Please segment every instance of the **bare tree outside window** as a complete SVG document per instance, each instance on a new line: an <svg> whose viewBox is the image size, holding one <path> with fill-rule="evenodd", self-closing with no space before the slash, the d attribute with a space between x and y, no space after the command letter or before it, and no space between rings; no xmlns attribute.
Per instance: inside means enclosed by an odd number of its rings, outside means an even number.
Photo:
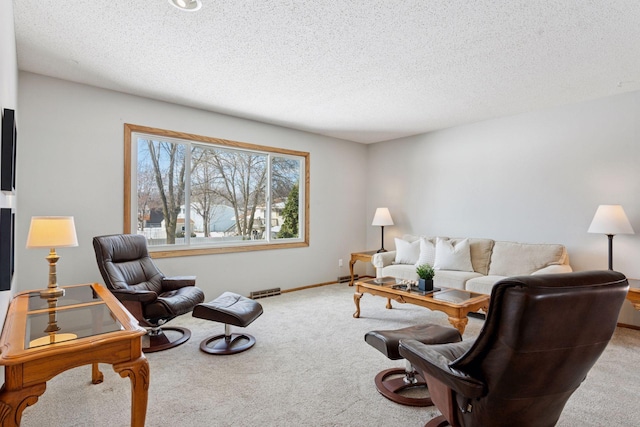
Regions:
<svg viewBox="0 0 640 427"><path fill-rule="evenodd" d="M245 240L251 240L255 222L257 207L265 205L266 199L265 189L267 156L262 154L256 154L248 152L220 150L212 150L212 158L214 166L222 180L218 195L223 199L234 209L237 234Z"/></svg>
<svg viewBox="0 0 640 427"><path fill-rule="evenodd" d="M175 244L176 232L178 217L185 200L185 145L148 139L139 139L138 144L138 169L142 171L143 178L148 172L150 162L156 186L153 190L147 190L149 197L149 204L160 205L162 209L164 228L166 232L166 244ZM149 185L144 179L142 185ZM139 190L141 185L138 179ZM140 217L140 205L138 211Z"/></svg>
<svg viewBox="0 0 640 427"><path fill-rule="evenodd" d="M138 230L142 230L150 226L154 226L157 224L151 224L152 218L152 211L156 211L161 209L161 204L158 192L154 170L150 163L145 162L143 163L138 163L137 184L138 189L137 193L138 209L137 215L138 225Z"/></svg>
<svg viewBox="0 0 640 427"><path fill-rule="evenodd" d="M219 195L219 188L222 184L222 178L217 172L210 159L209 151L201 147L197 146L192 149L192 159L195 164L191 177L191 205L194 210L203 220L203 237L208 238L211 236L212 222L213 216L216 212L216 206L219 206L222 199Z"/></svg>

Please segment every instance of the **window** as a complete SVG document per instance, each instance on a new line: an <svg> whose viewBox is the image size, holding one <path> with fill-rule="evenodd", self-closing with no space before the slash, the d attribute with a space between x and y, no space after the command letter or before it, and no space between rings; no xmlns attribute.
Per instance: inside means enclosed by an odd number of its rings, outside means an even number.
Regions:
<svg viewBox="0 0 640 427"><path fill-rule="evenodd" d="M163 257L308 246L309 153L287 150L133 125L125 123L125 233L145 234L153 257Z"/></svg>

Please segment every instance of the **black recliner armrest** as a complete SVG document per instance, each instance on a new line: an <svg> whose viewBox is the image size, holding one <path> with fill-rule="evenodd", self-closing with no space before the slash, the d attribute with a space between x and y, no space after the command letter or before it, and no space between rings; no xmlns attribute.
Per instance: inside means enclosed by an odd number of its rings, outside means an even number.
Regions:
<svg viewBox="0 0 640 427"><path fill-rule="evenodd" d="M164 277L162 280L162 285L163 291L169 291L178 289L189 286L195 286L196 280L196 276L175 276L173 277Z"/></svg>
<svg viewBox="0 0 640 427"><path fill-rule="evenodd" d="M486 395L486 387L484 383L461 372L453 369L448 365L452 362L465 353L473 345L473 340L464 341L455 343L430 345L426 345L416 340L401 340L399 348L400 354L419 370L435 378L458 393L468 398L478 398Z"/></svg>
<svg viewBox="0 0 640 427"><path fill-rule="evenodd" d="M154 302L158 297L157 293L152 291L146 290L120 289L114 289L110 290L118 300L123 301L135 301L143 303Z"/></svg>

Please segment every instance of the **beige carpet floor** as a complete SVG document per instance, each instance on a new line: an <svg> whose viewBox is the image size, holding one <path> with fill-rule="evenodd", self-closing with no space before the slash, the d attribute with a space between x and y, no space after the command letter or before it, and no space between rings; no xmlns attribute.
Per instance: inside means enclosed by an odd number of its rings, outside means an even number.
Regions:
<svg viewBox="0 0 640 427"><path fill-rule="evenodd" d="M389 401L376 392L373 380L376 373L392 366L403 366L403 361L391 361L363 341L364 333L374 329L394 329L427 322L448 325L445 314L410 305L394 304L394 309L386 310L384 299L366 294L361 301L361 318L354 319L353 289L343 283L293 292L260 300L265 313L246 329L258 342L250 351L230 356L212 356L199 351L199 342L206 337L223 332L223 326L186 315L173 320L172 324L191 328L193 335L191 340L177 348L147 355L150 365L150 382L147 426L421 426L438 412L435 408L417 408L402 406ZM612 426L640 426L640 331L618 327L612 341L583 384L569 401L558 424L565 427ZM37 403L24 411L22 425L26 427L57 426L128 426L130 417L130 380L121 378L107 365L100 365L105 377L103 384L91 385L91 367L80 367L61 374L47 384L47 390ZM477 335L483 325L483 320L471 318L463 337L468 338Z"/></svg>

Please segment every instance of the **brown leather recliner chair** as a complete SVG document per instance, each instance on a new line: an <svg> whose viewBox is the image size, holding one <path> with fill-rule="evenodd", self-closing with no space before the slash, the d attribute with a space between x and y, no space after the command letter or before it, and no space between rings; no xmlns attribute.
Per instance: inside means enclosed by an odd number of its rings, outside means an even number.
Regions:
<svg viewBox="0 0 640 427"><path fill-rule="evenodd" d="M120 234L93 237L93 243L98 267L107 287L143 326L148 328L149 345L142 348L147 353L168 349L186 342L192 334L188 329L180 327L160 327L165 323L177 316L190 312L198 304L204 301L204 293L195 284L195 276L165 277L155 265L149 255L145 237L141 235L127 234ZM171 339L163 331L177 331L177 338Z"/></svg>
<svg viewBox="0 0 640 427"><path fill-rule="evenodd" d="M628 283L624 275L610 270L561 274L514 277L502 280L494 286L485 324L477 339L450 344L426 345L414 340L401 340L399 353L424 375L433 401L442 414L428 422L425 426L492 426L555 426L568 399L580 385L607 345L615 329L619 312L628 290Z"/></svg>

